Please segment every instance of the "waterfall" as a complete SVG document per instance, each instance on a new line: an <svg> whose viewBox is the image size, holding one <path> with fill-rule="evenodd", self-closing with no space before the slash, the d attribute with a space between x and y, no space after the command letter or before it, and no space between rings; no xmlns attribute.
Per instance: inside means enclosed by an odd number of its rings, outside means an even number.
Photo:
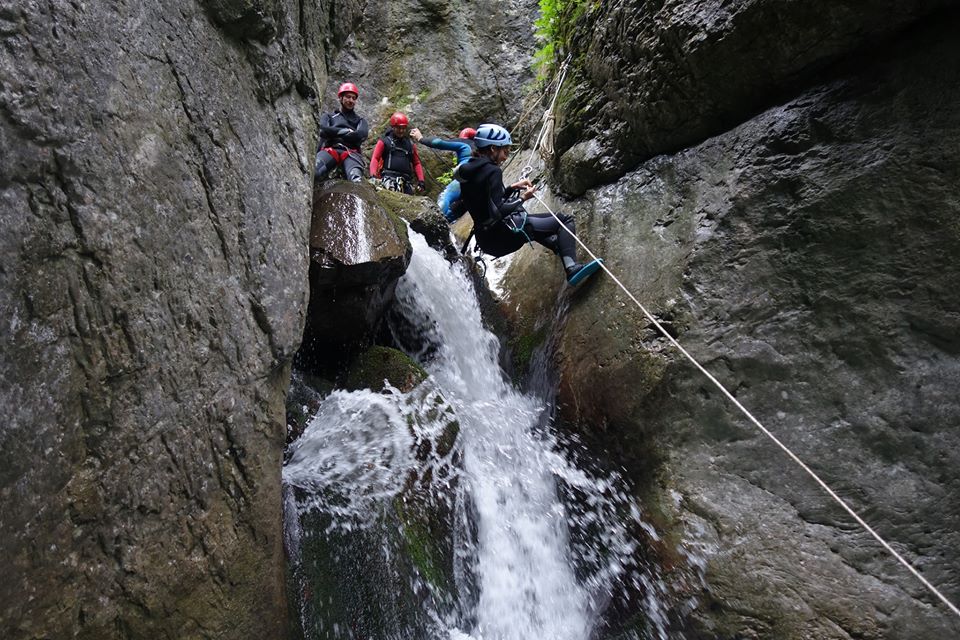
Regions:
<svg viewBox="0 0 960 640"><path fill-rule="evenodd" d="M396 341L428 371L430 378L415 400L392 389L385 394L336 392L329 397L296 446L284 471L284 482L313 492L298 508L318 508L328 514L327 526L360 526L405 489L405 480L422 462L415 460L416 439L435 437L444 427L444 420L423 420L424 408L445 401L459 424L458 459L435 457L427 462L434 470L456 466L456 473L430 473L434 480L442 476L456 491L454 499L458 606L431 612L435 637L457 640L587 640L594 636L606 605L624 590L643 594L644 638L666 638L666 619L659 602L665 587L636 561L637 544L633 534L639 527L654 535L615 475L589 472L573 463L574 456L558 444L549 427L548 407L544 399L520 392L507 379L499 365L498 339L484 328L472 283L460 264L451 265L428 246L420 235L410 232L414 251L409 269L398 285L394 334ZM334 485L349 487L332 498L322 488Z"/></svg>

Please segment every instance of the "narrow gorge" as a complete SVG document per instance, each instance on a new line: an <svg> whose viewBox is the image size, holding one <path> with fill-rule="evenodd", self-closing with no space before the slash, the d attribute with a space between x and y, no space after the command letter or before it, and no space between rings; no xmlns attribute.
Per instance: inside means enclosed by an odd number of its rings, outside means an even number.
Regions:
<svg viewBox="0 0 960 640"><path fill-rule="evenodd" d="M9 574L0 587L0 638L298 638L502 640L939 639L960 635L960 409L960 43L960 4L953 0L655 0L485 0L456 4L424 0L176 0L98 3L0 0L0 253L0 381L0 561ZM564 282L557 258L533 243L501 260L460 255L471 217L448 227L433 201L454 168L453 156L421 146L427 198L313 176L321 112L336 108L336 86L346 79L360 87L358 110L371 122L366 157L396 110L429 136L454 137L462 127L501 122L519 143L504 167L507 180L529 174L541 190L526 208L572 213L581 239L610 269L573 288ZM614 275L687 351L927 579L943 601L903 567L681 354L619 287Z"/></svg>

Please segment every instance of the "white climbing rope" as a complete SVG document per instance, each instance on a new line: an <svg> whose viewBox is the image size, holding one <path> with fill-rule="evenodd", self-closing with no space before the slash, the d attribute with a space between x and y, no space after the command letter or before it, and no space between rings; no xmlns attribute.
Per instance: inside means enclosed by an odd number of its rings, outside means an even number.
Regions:
<svg viewBox="0 0 960 640"><path fill-rule="evenodd" d="M600 267L636 305L644 315L667 340L682 353L684 357L702 373L765 435L802 469L865 530L889 553L955 614L960 618L960 609L922 575L880 535L822 479L790 449L769 430L678 342L610 270L605 263L600 262ZM521 179L528 177L533 170L530 162L553 116L552 112L565 76L568 57L560 71L556 92L549 108L544 115L544 124L528 158L528 164L524 167ZM593 260L600 260L581 239L568 228L552 209L538 194L534 193L536 199L576 241Z"/></svg>
<svg viewBox="0 0 960 640"><path fill-rule="evenodd" d="M729 399L759 430L769 438L798 465L859 524L898 561L951 610L955 614L960 618L960 609L955 605L925 578L882 537L851 507L791 450L772 433L674 338L663 327L657 320L610 270L602 261L600 266L636 305L664 337L675 347ZM569 230L554 212L538 194L533 195L558 222L594 260L599 259L580 238Z"/></svg>
<svg viewBox="0 0 960 640"><path fill-rule="evenodd" d="M546 137L548 130L551 136L553 133L554 118L553 111L561 89L566 76L568 65L571 59L569 54L562 64L556 76L557 80L555 92L548 108L543 117L544 124L541 128L537 138L527 157L527 162L521 171L521 180L528 178L533 171L532 160L534 153L543 146L545 151L549 149L548 153L552 156L553 148L552 141L547 144Z"/></svg>

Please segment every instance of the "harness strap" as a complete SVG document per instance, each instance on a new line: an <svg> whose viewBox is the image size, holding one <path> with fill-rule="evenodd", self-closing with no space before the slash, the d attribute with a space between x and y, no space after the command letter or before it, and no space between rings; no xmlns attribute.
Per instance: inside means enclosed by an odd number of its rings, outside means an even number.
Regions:
<svg viewBox="0 0 960 640"><path fill-rule="evenodd" d="M383 139L385 147L387 147L386 160L384 167L386 169L392 169L392 159L393 151L398 150L405 156L412 158L412 152L405 149L404 147L397 145L391 135L385 135Z"/></svg>
<svg viewBox="0 0 960 640"><path fill-rule="evenodd" d="M520 209L523 213L522 220L518 226L514 221L512 215L504 219L504 221L508 228L513 232L522 234L526 239L528 244L532 244L532 240L525 231L525 226L527 222L528 212L524 209Z"/></svg>

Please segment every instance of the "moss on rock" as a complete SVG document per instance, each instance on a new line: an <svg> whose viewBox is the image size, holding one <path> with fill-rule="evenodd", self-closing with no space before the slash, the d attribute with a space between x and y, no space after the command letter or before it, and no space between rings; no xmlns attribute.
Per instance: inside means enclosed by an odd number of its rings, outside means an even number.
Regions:
<svg viewBox="0 0 960 640"><path fill-rule="evenodd" d="M449 237L449 227L433 200L425 197L417 197L378 188L377 195L380 204L392 217L396 218L396 223L404 227L404 237L407 237L406 225L403 221L409 223L411 229L423 235L431 246L440 251L445 251L451 247Z"/></svg>
<svg viewBox="0 0 960 640"><path fill-rule="evenodd" d="M348 365L343 385L346 389L353 390L367 388L377 391L382 391L387 383L403 392L408 392L426 379L427 373L421 366L400 351L389 347L373 346L362 352Z"/></svg>

